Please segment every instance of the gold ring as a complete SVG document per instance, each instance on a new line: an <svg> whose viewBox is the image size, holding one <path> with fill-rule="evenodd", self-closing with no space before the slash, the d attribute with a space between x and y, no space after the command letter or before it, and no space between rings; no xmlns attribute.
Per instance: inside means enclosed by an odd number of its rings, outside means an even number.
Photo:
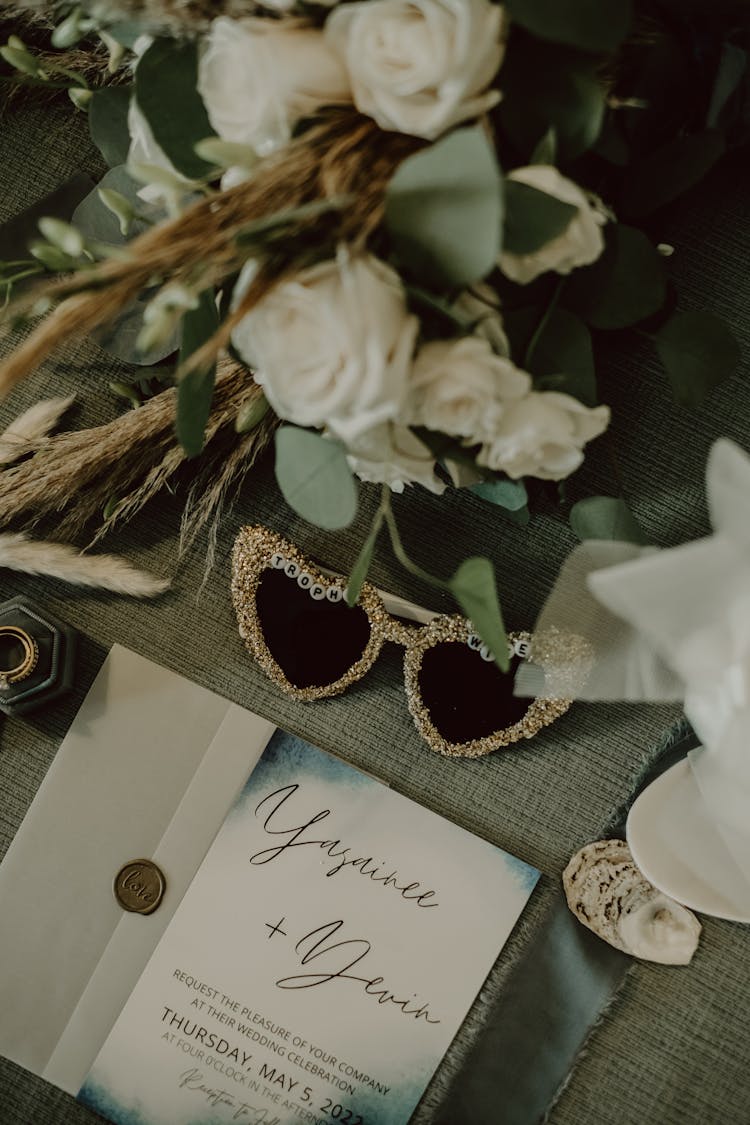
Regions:
<svg viewBox="0 0 750 1125"><path fill-rule="evenodd" d="M38 660L38 647L36 641L22 628L10 625L0 626L0 660L2 660L6 646L4 640L16 642L15 646L8 646L9 650L20 645L23 652L20 662L9 668L0 667L0 691L7 691L11 685L25 679L33 672Z"/></svg>

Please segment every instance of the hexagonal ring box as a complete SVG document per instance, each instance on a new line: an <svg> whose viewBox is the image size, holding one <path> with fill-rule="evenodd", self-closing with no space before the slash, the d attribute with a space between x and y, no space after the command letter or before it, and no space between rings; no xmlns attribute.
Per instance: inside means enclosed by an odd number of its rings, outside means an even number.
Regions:
<svg viewBox="0 0 750 1125"><path fill-rule="evenodd" d="M77 635L74 629L34 603L22 598L15 598L0 604L0 675L5 681L0 692L0 711L9 716L23 714L47 705L69 690L73 684ZM29 638L35 647L35 660L30 671L21 678L15 680L3 674L14 668L17 657L13 649L16 644L14 630Z"/></svg>

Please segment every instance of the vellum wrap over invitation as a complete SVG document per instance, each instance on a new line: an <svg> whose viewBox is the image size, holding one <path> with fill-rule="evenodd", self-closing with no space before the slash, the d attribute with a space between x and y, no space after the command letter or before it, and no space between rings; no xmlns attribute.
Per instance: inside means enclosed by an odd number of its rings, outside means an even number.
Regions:
<svg viewBox="0 0 750 1125"><path fill-rule="evenodd" d="M73 1094L77 1093L103 1041L122 1008L237 793L274 730L274 726L176 674L116 645L103 665L0 867L0 1053ZM124 862L139 857L153 858L168 875L168 887L159 911L147 917L124 914L112 894L113 879Z"/></svg>

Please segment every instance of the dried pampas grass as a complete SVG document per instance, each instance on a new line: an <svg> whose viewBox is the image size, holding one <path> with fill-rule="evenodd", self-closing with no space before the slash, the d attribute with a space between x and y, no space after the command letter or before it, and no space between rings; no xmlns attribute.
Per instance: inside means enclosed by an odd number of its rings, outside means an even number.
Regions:
<svg viewBox="0 0 750 1125"><path fill-rule="evenodd" d="M32 371L64 341L111 321L157 278L162 282L179 281L191 285L199 275L203 286L219 285L233 275L254 251L246 237L253 224L290 213L289 220L276 229L265 227L262 244L264 265L237 308L226 319L212 339L190 361L197 366L215 357L227 345L232 328L283 275L296 272L314 258L333 253L338 241L363 248L383 221L386 186L399 162L425 143L415 138L379 130L373 121L350 109L330 111L279 155L265 160L252 179L198 201L177 218L148 229L130 244L127 259L108 259L89 270L32 288L9 307L4 318L7 326L29 313L42 296L60 302L0 366L0 397Z"/></svg>
<svg viewBox="0 0 750 1125"><path fill-rule="evenodd" d="M59 423L74 402L75 396L46 399L35 404L14 420L0 435L0 468L11 464L38 448L43 441Z"/></svg>
<svg viewBox="0 0 750 1125"><path fill-rule="evenodd" d="M138 569L120 557L111 555L93 556L82 554L68 545L51 542L33 541L23 534L7 534L0 534L0 567L33 575L50 577L80 586L103 589L119 594L142 598L154 597L169 588L170 582Z"/></svg>
<svg viewBox="0 0 750 1125"><path fill-rule="evenodd" d="M56 524L56 537L75 540L94 520L99 522L94 543L115 525L129 520L172 479L187 459L174 434L177 389L171 388L105 425L46 438L34 456L0 473L0 527L15 524L28 529L44 517ZM206 462L219 461L225 482L230 482L264 450L277 423L270 411L252 433L241 439L233 430L238 410L262 393L243 367L225 358L220 365L211 412L206 429ZM197 509L203 527L230 486L226 483L218 489L215 483Z"/></svg>

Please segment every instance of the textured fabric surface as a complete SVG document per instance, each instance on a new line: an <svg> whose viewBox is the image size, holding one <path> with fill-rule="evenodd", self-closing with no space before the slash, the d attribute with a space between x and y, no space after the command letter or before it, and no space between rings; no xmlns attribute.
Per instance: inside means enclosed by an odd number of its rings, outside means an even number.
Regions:
<svg viewBox="0 0 750 1125"><path fill-rule="evenodd" d="M345 571L356 557L376 496L367 489L357 525L343 533L319 533L284 507L267 462L248 477L240 499L220 532L217 566L200 594L204 563L203 542L178 563L176 550L181 498L166 495L147 509L132 527L110 538L108 547L173 578L173 591L149 605L0 572L0 597L29 594L85 632L78 695L50 714L0 725L0 855L8 845L107 646L115 640L204 684L385 779L401 792L541 868L544 878L415 1116L417 1125L437 1120L445 1090L481 1030L483 1013L538 930L570 854L597 835L632 790L643 763L677 716L675 708L580 704L531 742L471 763L441 759L420 742L406 709L398 652L387 650L369 674L344 697L311 705L295 703L276 690L249 660L237 636L228 590L228 557L234 533L242 522L265 522L332 567ZM636 964L550 1113L552 1125L745 1125L750 1119L748 972L750 968L750 929L706 918L702 943L691 967L678 969ZM676 245L672 267L680 282L682 308L709 307L723 314L739 334L746 355L741 372L712 395L709 409L695 416L676 407L648 342L608 343L601 394L614 408L617 471L635 512L652 541L665 547L706 532L703 468L711 440L725 434L749 449L750 283L746 272L750 226L746 193L735 168L716 175L669 215L657 238ZM475 497L437 499L416 488L395 505L407 547L415 559L446 575L469 552L492 556L509 627L528 627L574 537L551 505L522 530ZM0 131L0 223L80 171L98 172L83 124L66 107L27 105L5 116ZM42 395L79 392L76 426L102 420L121 408L106 386L123 371L93 344L82 342L66 349L0 405L0 423ZM95 1118L57 1090L0 1061L0 1119L7 1125L93 1122ZM401 571L381 543L371 575L379 585L439 609L454 607ZM570 487L571 496L618 490L607 443L602 440ZM504 1122L501 1092L495 1120Z"/></svg>

